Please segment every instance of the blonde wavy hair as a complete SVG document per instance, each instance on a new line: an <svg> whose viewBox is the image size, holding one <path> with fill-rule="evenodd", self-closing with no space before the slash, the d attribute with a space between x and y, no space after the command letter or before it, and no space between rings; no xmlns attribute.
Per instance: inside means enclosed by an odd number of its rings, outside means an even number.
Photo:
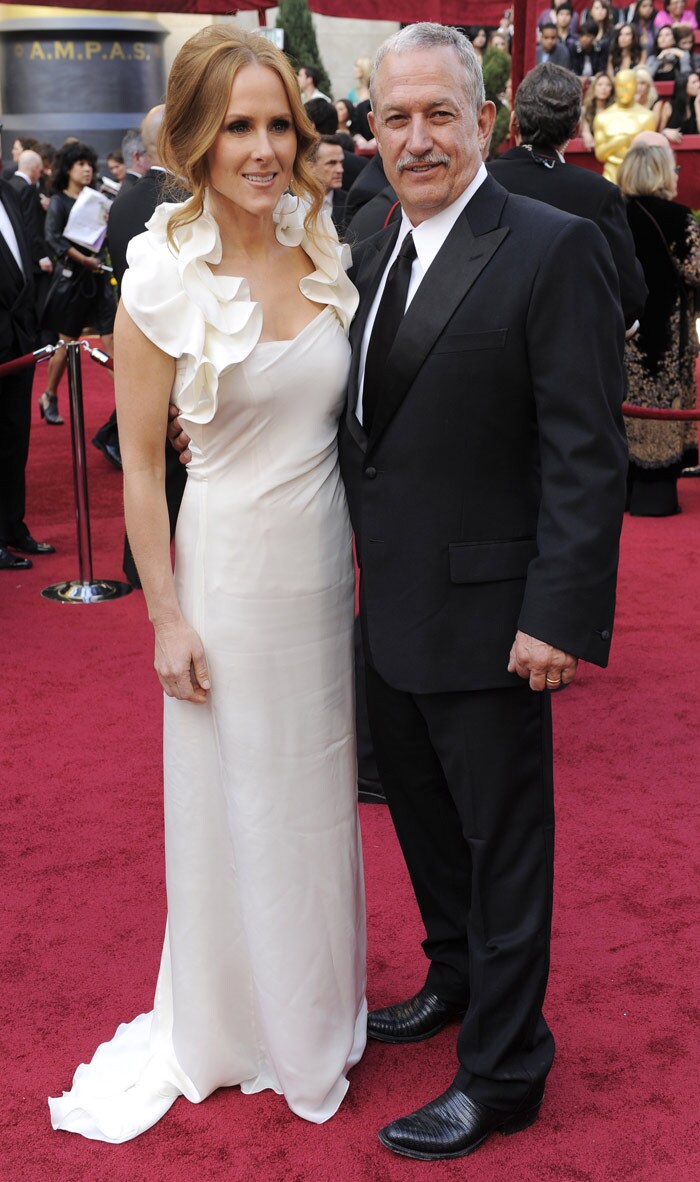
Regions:
<svg viewBox="0 0 700 1182"><path fill-rule="evenodd" d="M617 182L624 195L628 197L655 196L672 199L675 187L674 157L670 144L668 147L633 141L624 158L618 172Z"/></svg>
<svg viewBox="0 0 700 1182"><path fill-rule="evenodd" d="M310 153L319 137L305 112L295 74L286 56L263 36L222 25L212 25L200 31L188 40L176 56L169 77L163 121L159 137L158 151L162 163L173 175L175 185L185 183L192 196L168 220L168 240L174 248L174 230L195 220L202 214L208 178L207 155L222 128L233 82L240 69L247 65L259 65L275 71L285 90L297 139L297 152L292 171L291 191L311 202L305 218L306 229L311 233L323 204L324 188L309 168Z"/></svg>

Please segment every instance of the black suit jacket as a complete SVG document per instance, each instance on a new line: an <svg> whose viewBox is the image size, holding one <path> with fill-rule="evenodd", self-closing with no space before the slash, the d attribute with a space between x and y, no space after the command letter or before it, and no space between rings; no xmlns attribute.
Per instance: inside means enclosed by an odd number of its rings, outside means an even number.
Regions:
<svg viewBox="0 0 700 1182"><path fill-rule="evenodd" d="M22 214L30 244L34 271L39 270L38 264L40 259L49 256L50 252L48 246L43 237L43 230L44 216L37 187L29 183L22 177L15 174L10 178L8 182L18 194Z"/></svg>
<svg viewBox="0 0 700 1182"><path fill-rule="evenodd" d="M351 333L353 352L346 414L339 431L340 456L361 565L361 604L367 656L385 681L415 694L492 688L522 684L506 667L516 628L599 665L606 664L613 622L618 545L624 503L627 451L621 410L623 329L615 272L606 242L592 222L569 216L541 203L510 196L490 177L478 190L455 225L409 306L387 361L386 384L369 439L355 416L360 347L367 314L399 230L392 225L359 248L353 275L362 299Z"/></svg>
<svg viewBox="0 0 700 1182"><path fill-rule="evenodd" d="M145 230L145 226L153 214L157 205L165 199L172 200L184 199L184 195L179 193L174 196L167 195L168 175L160 169L150 169L147 173L114 202L111 207L108 225L108 246L115 276L120 286L127 267L126 258L127 247L131 239Z"/></svg>
<svg viewBox="0 0 700 1182"><path fill-rule="evenodd" d="M625 202L618 187L592 171L571 164L561 163L554 153L548 154L553 163L551 168L538 164L529 151L521 146L508 151L488 165L489 172L509 192L543 201L563 211L587 218L596 223L608 242L618 274L621 302L626 327L630 327L642 314L648 293L642 268L636 257L634 241L628 225Z"/></svg>
<svg viewBox="0 0 700 1182"><path fill-rule="evenodd" d="M19 199L12 187L6 180L0 179L0 199L8 215L16 236L23 264L24 275L17 265L11 251L0 233L0 361L5 361L33 350L35 346L36 326L34 307L34 289L32 275L32 261L30 244L22 216Z"/></svg>

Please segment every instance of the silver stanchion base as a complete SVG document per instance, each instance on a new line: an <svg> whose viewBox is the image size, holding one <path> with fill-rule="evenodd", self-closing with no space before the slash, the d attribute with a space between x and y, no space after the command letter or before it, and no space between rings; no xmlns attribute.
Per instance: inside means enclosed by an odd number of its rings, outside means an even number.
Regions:
<svg viewBox="0 0 700 1182"><path fill-rule="evenodd" d="M100 580L94 582L72 581L54 584L42 590L41 596L50 600L63 603L76 604L89 604L102 602L123 597L129 594L133 589L129 583L107 580Z"/></svg>

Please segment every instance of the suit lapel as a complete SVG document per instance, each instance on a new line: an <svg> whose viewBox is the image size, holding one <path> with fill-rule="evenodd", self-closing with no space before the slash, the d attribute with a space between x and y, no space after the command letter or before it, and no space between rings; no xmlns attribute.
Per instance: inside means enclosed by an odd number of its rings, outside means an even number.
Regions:
<svg viewBox="0 0 700 1182"><path fill-rule="evenodd" d="M369 448L374 446L395 414L444 328L509 232L508 226L499 226L502 209L507 198L507 192L490 178L483 183L460 216L422 281L406 313L388 358L386 386L375 412Z"/></svg>
<svg viewBox="0 0 700 1182"><path fill-rule="evenodd" d="M0 234L0 257L7 269L6 273L12 277L13 283L18 290L22 289L26 282L25 274L23 275L9 246L5 240L4 235ZM11 202L3 200L4 196L0 190L0 200L13 228L24 267L31 269L31 264L26 258L26 253L22 227L18 224Z"/></svg>
<svg viewBox="0 0 700 1182"><path fill-rule="evenodd" d="M364 451L367 446L367 434L357 418L355 412L358 395L358 378L362 341L368 316L382 276L398 235L400 222L395 224L389 232L368 246L353 278L360 294L360 301L357 313L351 326L349 338L352 349L352 357L348 385L348 393L346 409L346 425L353 438Z"/></svg>

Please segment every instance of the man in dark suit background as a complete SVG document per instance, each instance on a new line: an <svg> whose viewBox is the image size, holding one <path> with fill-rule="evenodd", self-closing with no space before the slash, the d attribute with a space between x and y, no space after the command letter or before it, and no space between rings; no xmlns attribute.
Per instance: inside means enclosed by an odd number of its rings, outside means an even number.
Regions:
<svg viewBox="0 0 700 1182"><path fill-rule="evenodd" d="M564 155L568 141L577 134L581 115L581 86L579 78L563 67L548 62L537 66L528 73L518 89L511 118L511 131L518 144L488 164L488 171L509 192L541 200L562 210L591 220L598 226L608 242L617 271L625 326L629 331L641 315L648 295L641 266L636 258L634 244L627 218L624 200L618 187L592 171L565 163ZM563 259L562 266L570 265L569 260Z"/></svg>
<svg viewBox="0 0 700 1182"><path fill-rule="evenodd" d="M43 172L43 162L41 157L34 149L23 150L19 158L17 170L8 182L15 190L19 197L22 214L30 244L37 316L39 317L49 289L53 267L48 246L44 238L44 227L45 215L42 207L38 184Z"/></svg>
<svg viewBox="0 0 700 1182"><path fill-rule="evenodd" d="M148 171L152 162L144 143L142 129L132 128L127 131L122 140L122 154L126 170L116 199L120 198L132 189Z"/></svg>
<svg viewBox="0 0 700 1182"><path fill-rule="evenodd" d="M32 567L31 559L25 556L55 552L49 543L37 542L31 535L25 521L25 471L29 445L31 414L31 395L34 369L33 365L8 376L0 377L0 570L17 570ZM36 334L31 252L21 213L19 199L8 182L0 178L0 365L34 350Z"/></svg>
<svg viewBox="0 0 700 1182"><path fill-rule="evenodd" d="M342 237L345 226L345 214L346 194L343 189L344 152L338 137L334 135L322 135L312 149L309 159L310 168L324 187L324 206L331 215L339 237Z"/></svg>
<svg viewBox="0 0 700 1182"><path fill-rule="evenodd" d="M120 286L127 267L127 249L132 238L143 232L158 204L165 200L181 200L187 195L181 192L169 193L169 175L160 163L157 146L164 109L162 104L151 109L145 117L140 132L145 153L150 161L150 169L129 191L118 197L112 205L108 226L108 244L115 276ZM186 469L179 463L177 455L170 446L166 446L166 496L172 538L186 482ZM118 435L115 412L108 422L98 432L92 442L102 450L115 449L118 456ZM123 563L124 573L133 586L141 586L128 541L125 536Z"/></svg>
<svg viewBox="0 0 700 1182"><path fill-rule="evenodd" d="M352 275L360 291L360 309L351 330L353 357L339 452L358 548L370 720L379 770L426 929L427 980L415 997L369 1014L368 1033L380 1041L415 1043L459 1019L457 1075L445 1093L380 1131L381 1142L397 1153L428 1160L473 1152L493 1131L516 1132L536 1120L555 1044L542 1012L548 974L553 872L553 802L550 692L572 683L579 658L606 665L613 622L618 545L625 494L626 444L621 412L623 325L615 270L607 243L594 223L506 192L481 165L496 111L485 99L480 65L464 36L444 26L420 24L403 29L380 48L372 82L372 123L389 181L402 201L403 219L359 247Z"/></svg>

